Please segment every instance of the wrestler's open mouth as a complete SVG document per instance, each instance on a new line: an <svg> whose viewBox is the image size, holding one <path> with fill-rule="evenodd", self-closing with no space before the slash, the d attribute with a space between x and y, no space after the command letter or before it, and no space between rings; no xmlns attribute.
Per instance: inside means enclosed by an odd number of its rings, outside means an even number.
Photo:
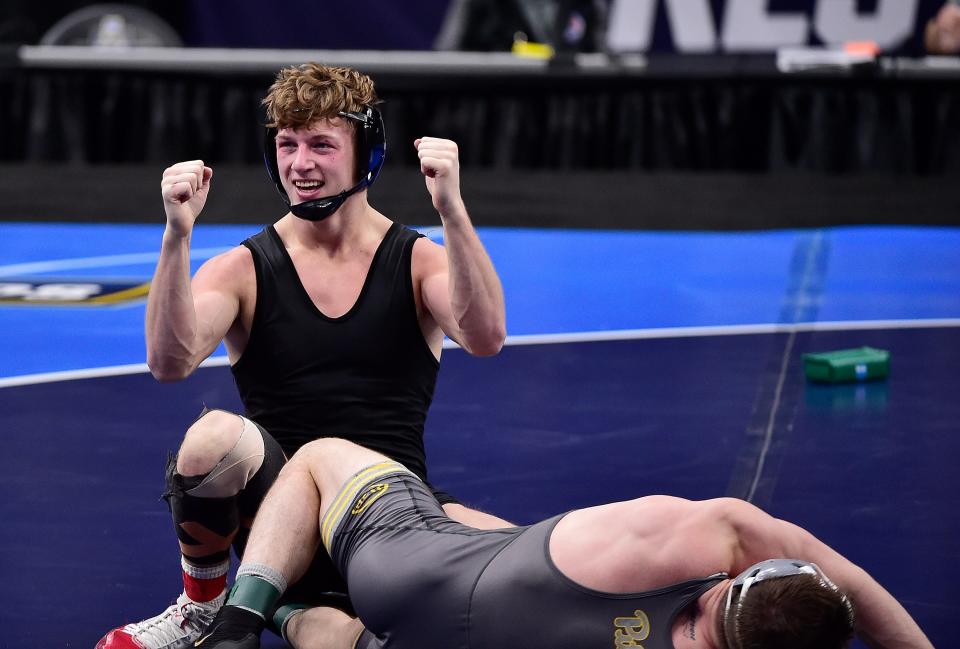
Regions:
<svg viewBox="0 0 960 649"><path fill-rule="evenodd" d="M299 195L305 197L320 193L321 188L324 186L324 182L317 180L294 180L293 184L296 190Z"/></svg>

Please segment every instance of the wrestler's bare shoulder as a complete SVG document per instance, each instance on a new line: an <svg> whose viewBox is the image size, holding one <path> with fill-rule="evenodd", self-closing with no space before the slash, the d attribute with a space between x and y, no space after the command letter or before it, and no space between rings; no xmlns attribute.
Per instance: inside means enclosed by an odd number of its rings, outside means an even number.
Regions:
<svg viewBox="0 0 960 649"><path fill-rule="evenodd" d="M222 253L217 254L206 261L201 265L196 274L196 280L203 280L232 285L248 283L255 278L255 272L252 255L249 249L243 246L237 246Z"/></svg>

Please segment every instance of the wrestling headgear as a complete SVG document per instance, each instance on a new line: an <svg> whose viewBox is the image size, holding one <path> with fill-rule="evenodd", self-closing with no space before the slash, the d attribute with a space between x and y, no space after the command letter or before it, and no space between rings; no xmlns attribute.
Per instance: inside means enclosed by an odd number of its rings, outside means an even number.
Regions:
<svg viewBox="0 0 960 649"><path fill-rule="evenodd" d="M372 185L378 176L384 161L386 149L385 131L382 116L375 107L367 107L357 112L338 112L339 116L359 122L356 141L358 149L357 159L360 167L360 181L351 188L336 195L316 199L292 205L281 181L277 160L275 140L278 130L274 128L266 128L263 145L264 159L268 172L283 200L293 214L306 220L319 221L331 215L352 195Z"/></svg>
<svg viewBox="0 0 960 649"><path fill-rule="evenodd" d="M725 622L730 622L732 627L728 643L731 647L740 647L739 628L739 612L751 586L763 581L790 576L807 574L813 576L822 587L840 593L852 629L854 624L854 610L851 602L823 572L816 564L800 560L782 559L770 559L755 564L744 571L734 579L727 592L724 613Z"/></svg>

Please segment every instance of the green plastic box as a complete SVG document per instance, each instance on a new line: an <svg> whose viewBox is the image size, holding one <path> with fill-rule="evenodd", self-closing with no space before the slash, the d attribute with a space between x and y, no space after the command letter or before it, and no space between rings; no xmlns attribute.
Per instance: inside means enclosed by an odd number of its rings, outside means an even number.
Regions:
<svg viewBox="0 0 960 649"><path fill-rule="evenodd" d="M834 383L867 381L887 378L889 373L890 357L889 351L868 347L840 350L828 352L803 354L804 368L806 376L810 381Z"/></svg>

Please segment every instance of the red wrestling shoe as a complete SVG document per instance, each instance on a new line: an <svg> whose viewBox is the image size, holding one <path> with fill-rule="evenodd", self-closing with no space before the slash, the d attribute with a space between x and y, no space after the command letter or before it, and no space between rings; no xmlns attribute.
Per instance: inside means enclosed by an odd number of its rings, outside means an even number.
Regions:
<svg viewBox="0 0 960 649"><path fill-rule="evenodd" d="M209 602L196 603L183 593L176 602L159 615L140 622L130 624L110 631L97 643L95 649L189 649L213 619L225 602L226 590L221 595Z"/></svg>

